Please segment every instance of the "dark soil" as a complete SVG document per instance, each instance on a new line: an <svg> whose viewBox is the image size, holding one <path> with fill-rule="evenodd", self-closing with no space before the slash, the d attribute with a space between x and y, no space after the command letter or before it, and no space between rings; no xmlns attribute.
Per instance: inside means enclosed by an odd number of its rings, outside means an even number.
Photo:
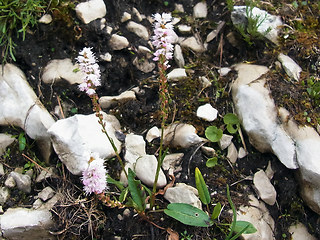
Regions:
<svg viewBox="0 0 320 240"><path fill-rule="evenodd" d="M112 52L107 43L110 36L100 30L99 19L87 25L80 22L72 9L57 9L52 12L55 21L48 25L40 24L35 28L31 29L25 40L16 39L16 64L26 75L29 82L49 112L53 112L59 100L70 105L77 111L69 111L65 113L67 117L76 113L85 114L92 113L92 106L89 98L78 90L77 86L69 86L65 81L51 86L41 83L41 71L51 59L75 58L83 47L92 47L97 56L109 52L113 55L111 63L100 61L102 86L97 89L99 96L117 95L133 87L140 86L143 91L137 95L137 99L116 107L109 112L118 117L125 133L130 132L143 134L154 125L160 126L157 75L153 72L145 74L131 64L137 53L133 50L140 45L148 46L147 41L141 39L126 30L125 23L119 23L124 11L131 12L132 7L138 8L139 12L147 16L159 12L173 12L175 3L183 4L186 13L179 15L184 23L188 20L188 16L192 16L192 7L199 1L191 0L166 1L167 5L161 0L105 0L107 11L106 19L108 24L128 38L132 48ZM309 68L316 59L312 54L312 60L303 58L298 51L291 50L295 43L285 44L278 47L264 41L258 41L250 46L244 41L231 24L230 15L224 0L207 0L209 9L207 20L191 20L194 31L205 39L208 33L215 28L218 21L222 20L227 23L216 39L209 43L207 51L201 55L184 49L184 54L188 71L188 79L169 86L171 101L168 123L175 121L189 123L195 126L200 136L204 136L205 128L209 126L207 122L198 119L194 114L198 106L209 101L218 111L221 116L233 111L229 85L236 76L234 72L225 77L219 77L217 70L219 66L230 66L235 63L246 62L271 66L275 73L270 75L268 83L278 106L285 106L299 123L316 125L319 109L315 102L308 101L306 85L282 81L286 74L275 67L276 56L281 47L292 55L309 75L318 74L320 70ZM195 186L194 169L198 167L204 176L211 193L215 192L213 202L220 202L225 208L220 219L222 223L231 223L231 215L227 213L229 206L226 195L226 185L239 182L231 187L231 195L236 207L248 203L248 194L253 193L252 182L243 178L252 175L260 169L265 169L270 161L275 172L272 182L278 192L277 204L268 207L276 224L275 239L291 239L287 227L297 221L304 223L310 232L320 239L319 217L304 204L299 195L299 188L294 176L295 172L284 167L273 154L259 153L250 144L244 132L244 138L249 154L231 167L226 158L226 151L219 151L218 165L213 168L207 168L205 164L208 157L196 146L186 149L170 149L170 152L183 152L182 170L175 182L183 182ZM94 197L85 197L82 191L79 177L68 174L56 156L52 156L50 164L59 168L59 177L46 182L66 195L63 201L54 210L57 226L53 231L62 239L115 239L116 235L123 239L166 239L168 234L144 220L131 209L129 216L123 216L124 209L106 207ZM224 239L227 227L200 228L187 226L173 220L162 213L149 211L148 216L157 224L165 228L170 228L181 234L185 231L195 239ZM16 205L24 206L31 205L33 201L33 194L42 187L38 185L30 196L24 196L18 191L12 193L12 198L3 209ZM14 146L10 159L2 158L7 167L22 167L27 161ZM113 178L119 179L120 167L116 160L108 160L107 165ZM201 89L198 76L206 76L210 79L215 79L212 86L206 89ZM147 152L154 153L158 147L160 141L156 140L147 146ZM233 46L226 37L232 31L235 35L238 46ZM157 201L159 207L163 209L169 203L160 196ZM273 9L273 13L283 13L284 18L289 19L292 15L279 9ZM237 133L234 137L237 148L243 145ZM2 132L8 131L18 134L20 129L2 128ZM152 25L145 19L140 23L152 30ZM312 122L306 122L305 111L309 112ZM213 124L223 127L222 117ZM36 146L24 152L34 151L38 157ZM218 144L210 143L207 145L219 149ZM29 144L33 143L31 139L27 139ZM177 66L172 62L172 68ZM82 1L70 1L77 3Z"/></svg>

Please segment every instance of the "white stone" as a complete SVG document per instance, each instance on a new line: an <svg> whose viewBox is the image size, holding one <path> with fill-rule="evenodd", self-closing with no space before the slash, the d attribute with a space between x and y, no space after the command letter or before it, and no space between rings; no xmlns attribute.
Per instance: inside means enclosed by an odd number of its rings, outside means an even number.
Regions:
<svg viewBox="0 0 320 240"><path fill-rule="evenodd" d="M275 226L274 221L264 203L255 198L254 196L250 195L249 197L250 199L249 206L240 206L237 212L237 221L247 221L253 224L253 225L257 230L257 232L250 234L242 234L242 237L246 240L275 240L274 234Z"/></svg>
<svg viewBox="0 0 320 240"><path fill-rule="evenodd" d="M0 68L0 125L11 125L19 127L23 129L29 137L43 143L43 148L40 149L42 154L46 161L48 160L48 156L51 152L50 137L47 130L55 121L39 100L33 90L29 85L23 72L18 68L12 64L6 64L5 66Z"/></svg>
<svg viewBox="0 0 320 240"><path fill-rule="evenodd" d="M177 81L181 79L183 79L187 77L187 76L186 72L184 68L176 68L174 69L170 72L169 72L167 76L168 80Z"/></svg>
<svg viewBox="0 0 320 240"><path fill-rule="evenodd" d="M132 133L127 135L126 134L125 145L125 153L124 158L126 161L127 162L133 164L137 161L137 159L145 155L146 155L146 143L143 138L142 136L133 134Z"/></svg>
<svg viewBox="0 0 320 240"><path fill-rule="evenodd" d="M185 12L184 11L184 9L183 4L179 4L175 3L175 11L181 13Z"/></svg>
<svg viewBox="0 0 320 240"><path fill-rule="evenodd" d="M140 58L140 60L137 56L133 61L133 65L137 67L137 69L138 69L143 72L146 73L148 73L152 71L155 67L156 66L154 62L152 61L150 61L144 58Z"/></svg>
<svg viewBox="0 0 320 240"><path fill-rule="evenodd" d="M269 160L268 165L265 171L265 172L267 176L270 180L273 178L274 174L274 169L273 171L271 164L271 160L270 162Z"/></svg>
<svg viewBox="0 0 320 240"><path fill-rule="evenodd" d="M225 134L224 133L218 143L221 149L222 150L226 149L231 143L231 142L233 138L233 136L231 135Z"/></svg>
<svg viewBox="0 0 320 240"><path fill-rule="evenodd" d="M135 172L137 177L145 184L150 187L152 187L154 183L156 172L158 160L157 159L154 155L145 155L137 159L135 166ZM160 169L159 175L157 183L157 187L160 188L164 187L167 183L166 177L165 176L162 170Z"/></svg>
<svg viewBox="0 0 320 240"><path fill-rule="evenodd" d="M201 149L205 155L211 158L212 157L216 156L216 152L214 148L205 146L201 146Z"/></svg>
<svg viewBox="0 0 320 240"><path fill-rule="evenodd" d="M268 72L268 67L246 64L239 64L235 67L238 72L238 77L232 85L232 93L233 99L238 116L243 126L249 137L250 143L257 149L262 152L273 152L278 158L287 168L294 169L298 168L296 157L295 143L282 126L277 123L277 109L274 103L273 98L271 100L269 90L265 86L265 78L259 79L264 73Z"/></svg>
<svg viewBox="0 0 320 240"><path fill-rule="evenodd" d="M135 15L138 22L141 22L143 19L140 13L136 8L132 8L132 11L134 15Z"/></svg>
<svg viewBox="0 0 320 240"><path fill-rule="evenodd" d="M14 188L16 185L16 183L14 179L10 174L6 179L4 185L9 188Z"/></svg>
<svg viewBox="0 0 320 240"><path fill-rule="evenodd" d="M4 154L6 150L7 147L12 144L15 140L15 139L12 135L0 133L0 155Z"/></svg>
<svg viewBox="0 0 320 240"><path fill-rule="evenodd" d="M112 108L118 104L122 104L128 101L132 100L136 100L136 96L134 91L128 90L130 91L126 91L117 96L103 96L99 98L99 103L101 107L101 108L106 109Z"/></svg>
<svg viewBox="0 0 320 240"><path fill-rule="evenodd" d="M75 10L78 17L79 18L86 24L90 23L92 21L105 16L106 14L106 8L105 4L103 0L88 0L90 1L79 3L75 8Z"/></svg>
<svg viewBox="0 0 320 240"><path fill-rule="evenodd" d="M55 151L60 159L71 173L75 175L81 175L83 170L87 168L91 153L97 153L102 158L110 158L115 156L115 153L106 135L101 131L102 127L98 122L98 118L94 114L88 115L82 115L78 114L71 117L57 121L48 131L51 136ZM121 150L121 144L115 136L115 132L120 130L120 122L112 115L108 115L102 112L106 130L108 134L113 141L119 153Z"/></svg>
<svg viewBox="0 0 320 240"><path fill-rule="evenodd" d="M178 25L178 27L177 27L179 32L183 34L186 34L191 33L192 27L187 25L181 24L183 25Z"/></svg>
<svg viewBox="0 0 320 240"><path fill-rule="evenodd" d="M207 103L207 104L199 106L196 113L197 117L198 117L206 121L210 122L214 121L217 117L218 113L218 110L212 107L210 103Z"/></svg>
<svg viewBox="0 0 320 240"><path fill-rule="evenodd" d="M152 53L150 49L144 46L140 46L142 45L138 46L138 52L142 54L148 58L151 58L152 57Z"/></svg>
<svg viewBox="0 0 320 240"><path fill-rule="evenodd" d="M202 84L202 88L204 89L209 87L213 84L209 81L209 79L204 76L200 76L202 77L199 77L199 81L200 80Z"/></svg>
<svg viewBox="0 0 320 240"><path fill-rule="evenodd" d="M262 169L254 174L253 182L259 196L264 202L271 206L275 204L276 200L276 191L273 185L271 184L269 179L265 172Z"/></svg>
<svg viewBox="0 0 320 240"><path fill-rule="evenodd" d="M183 153L175 153L171 154L167 154L164 159L162 164L162 168L167 171L168 171L169 175L173 175L176 172L180 170L181 169L176 167L180 165L180 164L184 155Z"/></svg>
<svg viewBox="0 0 320 240"><path fill-rule="evenodd" d="M247 157L248 152L242 147L240 147L238 151L238 158L240 159L245 157L246 155Z"/></svg>
<svg viewBox="0 0 320 240"><path fill-rule="evenodd" d="M290 226L288 230L291 235L291 240L316 240L316 238L309 233L306 227L306 226L299 222L297 224Z"/></svg>
<svg viewBox="0 0 320 240"><path fill-rule="evenodd" d="M211 41L215 38L216 38L219 33L225 24L225 23L226 22L223 21L219 22L217 28L209 33L207 36L206 41L207 43Z"/></svg>
<svg viewBox="0 0 320 240"><path fill-rule="evenodd" d="M55 170L56 169L52 167L48 167L48 168L45 169L47 170L41 170L40 174L37 176L36 181L38 183L43 181L44 180L53 176Z"/></svg>
<svg viewBox="0 0 320 240"><path fill-rule="evenodd" d="M45 14L39 19L39 23L48 24L50 24L52 21L52 16L49 14Z"/></svg>
<svg viewBox="0 0 320 240"><path fill-rule="evenodd" d="M63 193L56 193L56 194L40 206L39 209L47 210L51 210L57 203L57 202L62 200L64 196Z"/></svg>
<svg viewBox="0 0 320 240"><path fill-rule="evenodd" d="M288 56L281 53L278 55L278 59L281 63L283 67L283 68L287 74L290 78L296 81L299 81L301 70L302 72L302 68L293 60Z"/></svg>
<svg viewBox="0 0 320 240"><path fill-rule="evenodd" d="M3 204L7 202L6 201L10 198L10 192L8 188L6 187L1 187L0 190L0 205L5 205Z"/></svg>
<svg viewBox="0 0 320 240"><path fill-rule="evenodd" d="M205 51L205 49L203 45L203 44L198 41L197 40L195 37L189 37L187 38L180 43L181 47L189 48L195 52L201 53Z"/></svg>
<svg viewBox="0 0 320 240"><path fill-rule="evenodd" d="M122 23L127 21L131 19L131 14L127 13L129 12L124 12L122 17L120 21L122 22Z"/></svg>
<svg viewBox="0 0 320 240"><path fill-rule="evenodd" d="M259 19L257 31L271 41L276 44L278 43L278 39L277 41L278 35L279 27L283 25L282 21L280 16L276 16L268 14L267 12L256 7L253 7L251 17L255 18L259 17ZM246 6L234 6L233 10L231 14L231 19L234 25L242 24L246 24L248 16L246 12Z"/></svg>
<svg viewBox="0 0 320 240"><path fill-rule="evenodd" d="M46 201L53 197L55 195L55 191L50 187L49 186L45 187L39 194L38 192L38 198L39 198L44 201Z"/></svg>
<svg viewBox="0 0 320 240"><path fill-rule="evenodd" d="M129 46L129 42L128 42L127 38L123 37L125 36L116 35L118 34L113 34L110 39L109 42L109 46L114 50L121 50L128 47Z"/></svg>
<svg viewBox="0 0 320 240"><path fill-rule="evenodd" d="M222 67L224 68L220 68L218 71L221 77L222 76L226 76L231 70L231 69L227 67Z"/></svg>
<svg viewBox="0 0 320 240"><path fill-rule="evenodd" d="M148 31L146 27L142 25L132 21L129 21L128 25L127 23L127 27L128 31L135 33L136 35L144 39L145 40L149 40L150 37Z"/></svg>
<svg viewBox="0 0 320 240"><path fill-rule="evenodd" d="M231 143L228 147L227 157L230 161L230 162L234 164L236 162L238 155L238 154L237 150L235 146L231 141Z"/></svg>
<svg viewBox="0 0 320 240"><path fill-rule="evenodd" d="M79 84L83 82L83 73L80 71L75 72L74 70L80 67L79 66L78 64L73 64L71 60L72 59L67 58L65 59L61 59L51 60L46 66L43 71L42 77L42 81L47 84L53 84L53 83L61 81L63 79L67 81L71 84Z"/></svg>
<svg viewBox="0 0 320 240"><path fill-rule="evenodd" d="M174 59L179 68L183 68L185 64L185 61L183 55L182 50L179 44L176 44L174 48Z"/></svg>
<svg viewBox="0 0 320 240"><path fill-rule="evenodd" d="M4 175L5 175L4 167L2 163L0 163L0 177ZM0 153L0 155L1 155L1 154Z"/></svg>
<svg viewBox="0 0 320 240"><path fill-rule="evenodd" d="M180 183L173 187L168 188L163 197L171 203L184 203L189 204L200 209L202 209L202 205L200 199L197 197L198 193L197 189L194 188L183 183Z"/></svg>
<svg viewBox="0 0 320 240"><path fill-rule="evenodd" d="M21 174L17 172L14 171L10 173L10 175L15 181L18 189L26 193L30 193L31 191L31 180L30 176L29 176L25 174Z"/></svg>
<svg viewBox="0 0 320 240"><path fill-rule="evenodd" d="M43 205L43 201L40 199L38 199L33 203L32 208L36 210L37 209L38 209Z"/></svg>
<svg viewBox="0 0 320 240"><path fill-rule="evenodd" d="M207 5L205 1L201 1L195 5L193 9L193 17L196 18L206 18L207 16Z"/></svg>
<svg viewBox="0 0 320 240"><path fill-rule="evenodd" d="M103 61L110 62L111 62L112 58L112 55L108 52L103 55L100 55L100 57Z"/></svg>
<svg viewBox="0 0 320 240"><path fill-rule="evenodd" d="M168 125L164 131L164 144L166 145L170 145L173 147L179 148L179 147L183 148L187 148L195 145L202 142L202 139L196 134L196 130L195 127L189 124L185 124L183 123L179 124L177 123L176 123Z"/></svg>
<svg viewBox="0 0 320 240"><path fill-rule="evenodd" d="M155 126L150 129L149 130L146 135L146 139L149 143L150 142L156 138L160 137L160 133L161 135L159 128Z"/></svg>
<svg viewBox="0 0 320 240"><path fill-rule="evenodd" d="M55 239L55 237L49 233L49 229L55 224L52 220L52 213L48 210L35 210L24 208L9 208L4 214L0 216L0 224L3 235L6 239Z"/></svg>

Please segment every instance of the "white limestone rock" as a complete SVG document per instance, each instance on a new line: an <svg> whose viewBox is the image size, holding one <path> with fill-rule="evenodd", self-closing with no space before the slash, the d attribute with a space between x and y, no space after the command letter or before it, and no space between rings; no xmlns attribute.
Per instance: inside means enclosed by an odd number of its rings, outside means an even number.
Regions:
<svg viewBox="0 0 320 240"><path fill-rule="evenodd" d="M195 5L193 9L193 17L196 18L206 18L207 16L207 6L206 1L201 1Z"/></svg>
<svg viewBox="0 0 320 240"><path fill-rule="evenodd" d="M204 76L200 76L199 79L200 80L202 84L202 88L204 89L209 87L213 84L209 81L209 79Z"/></svg>
<svg viewBox="0 0 320 240"><path fill-rule="evenodd" d="M169 175L174 175L174 173L179 171L183 169L181 168L182 167L178 168L176 167L180 165L180 164L184 155L183 153L174 153L172 154L167 154L164 159L162 164L162 168L167 171L168 171Z"/></svg>
<svg viewBox="0 0 320 240"><path fill-rule="evenodd" d="M102 158L110 158L115 156L115 153L106 135L101 131L101 127L95 114L87 115L82 115L78 114L71 117L57 121L48 131L51 136L55 151L60 159L71 173L75 175L81 175L83 170L85 170L88 166L88 162L92 153L97 153ZM106 130L111 138L112 138L116 147L119 152L121 151L121 143L115 136L115 131L120 131L120 122L112 115L108 115L102 112Z"/></svg>
<svg viewBox="0 0 320 240"><path fill-rule="evenodd" d="M10 176L14 179L18 189L26 193L30 193L31 191L31 177L29 175L23 174L14 171L10 173Z"/></svg>
<svg viewBox="0 0 320 240"><path fill-rule="evenodd" d="M0 155L1 155L5 152L7 147L12 144L15 140L15 139L12 135L0 133Z"/></svg>
<svg viewBox="0 0 320 240"><path fill-rule="evenodd" d="M39 19L39 23L48 24L50 24L52 21L52 16L49 14L45 14Z"/></svg>
<svg viewBox="0 0 320 240"><path fill-rule="evenodd" d="M124 12L122 17L121 18L120 22L121 20L121 24L122 23L127 21L131 19L131 14L127 12Z"/></svg>
<svg viewBox="0 0 320 240"><path fill-rule="evenodd" d="M125 144L125 153L124 157L125 161L133 165L137 160L139 158L146 155L146 143L143 138L142 136L134 134L131 133L131 134L126 135Z"/></svg>
<svg viewBox="0 0 320 240"><path fill-rule="evenodd" d="M174 69L168 73L167 78L170 82L170 80L173 81L178 81L178 80L186 78L187 76L186 72L184 68L176 68Z"/></svg>
<svg viewBox="0 0 320 240"><path fill-rule="evenodd" d="M150 72L154 69L156 65L153 61L149 61L148 59L142 58L139 59L137 56L133 61L133 65L139 70L145 73L149 73Z"/></svg>
<svg viewBox="0 0 320 240"><path fill-rule="evenodd" d="M42 199L40 200L46 201L52 198L55 194L55 191L50 187L49 186L45 187L39 194L38 192L38 198Z"/></svg>
<svg viewBox="0 0 320 240"><path fill-rule="evenodd" d="M116 50L121 50L128 47L129 45L129 41L123 36L121 36L117 34L113 34L110 39L108 43L111 48L111 49Z"/></svg>
<svg viewBox="0 0 320 240"><path fill-rule="evenodd" d="M243 239L248 240L275 240L275 237L273 233L275 229L275 225L274 221L264 203L255 198L253 195L249 195L250 201L250 206L240 206L237 212L237 221L247 221L253 224L258 231L252 234L242 234Z"/></svg>
<svg viewBox="0 0 320 240"><path fill-rule="evenodd" d="M9 175L6 179L4 185L6 186L4 187L13 188L16 186L16 183L13 177L9 174Z"/></svg>
<svg viewBox="0 0 320 240"><path fill-rule="evenodd" d="M176 44L174 48L174 59L179 68L183 68L185 64L185 61L183 55L182 50L179 44Z"/></svg>
<svg viewBox="0 0 320 240"><path fill-rule="evenodd" d="M143 20L143 19L140 13L137 9L133 7L132 10L133 15L135 16L137 21L140 22Z"/></svg>
<svg viewBox="0 0 320 240"><path fill-rule="evenodd" d="M211 41L215 38L216 38L219 33L223 27L224 27L225 23L224 21L220 21L218 24L216 29L212 31L207 35L206 42L207 43Z"/></svg>
<svg viewBox="0 0 320 240"><path fill-rule="evenodd" d="M154 140L156 138L160 137L161 134L159 128L155 126L150 129L148 131L146 135L146 139L148 142L152 142L152 140Z"/></svg>
<svg viewBox="0 0 320 240"><path fill-rule="evenodd" d="M71 60L72 59L67 58L65 59L61 59L51 60L46 66L43 71L42 77L42 81L47 84L53 84L53 83L61 81L63 79L67 81L71 84L79 84L83 82L83 73L80 71L75 72L74 70L78 68L78 64L73 64Z"/></svg>
<svg viewBox="0 0 320 240"><path fill-rule="evenodd" d="M138 46L138 53L140 53L144 55L145 57L149 59L150 58L153 56L151 50L148 48L144 46L140 46L142 45Z"/></svg>
<svg viewBox="0 0 320 240"><path fill-rule="evenodd" d="M217 117L218 113L218 110L212 107L210 103L207 103L207 104L199 106L196 113L197 117L198 117L206 121L210 122L214 121Z"/></svg>
<svg viewBox="0 0 320 240"><path fill-rule="evenodd" d="M232 69L227 67L223 67L218 70L218 71L221 77L222 76L226 76L231 70Z"/></svg>
<svg viewBox="0 0 320 240"><path fill-rule="evenodd" d="M200 209L202 209L202 205L200 200L197 195L198 195L198 193L197 189L184 183L177 183L175 187L172 187L168 188L163 197L171 203L184 203L189 204Z"/></svg>
<svg viewBox="0 0 320 240"><path fill-rule="evenodd" d="M232 85L232 93L233 99L238 116L243 126L249 137L250 143L261 152L273 152L278 158L287 168L294 169L298 168L296 157L295 143L281 125L277 121L277 109L274 103L273 98L271 100L269 90L265 86L265 78L259 79L259 78L268 71L268 67L246 64L237 64L235 68L238 72L238 77Z"/></svg>
<svg viewBox="0 0 320 240"><path fill-rule="evenodd" d="M238 151L238 157L239 159L243 158L248 155L248 152L242 147L240 147Z"/></svg>
<svg viewBox="0 0 320 240"><path fill-rule="evenodd" d="M136 176L145 184L150 187L152 187L154 183L156 173L157 165L158 162L156 157L153 155L145 155L137 159L134 170L135 170ZM167 180L161 168L160 170L157 185L158 188L162 188L167 185Z"/></svg>
<svg viewBox="0 0 320 240"><path fill-rule="evenodd" d="M259 23L260 23L257 29L258 32L263 35L272 42L276 44L278 44L278 40L277 39L278 37L279 27L283 25L282 21L280 16L275 16L268 13L267 12L256 7L252 7L252 13L251 17L254 18L259 18ZM233 10L231 14L231 19L234 25L245 24L247 24L247 19L248 17L246 9L248 7L244 6L234 6ZM250 15L250 10L249 13Z"/></svg>
<svg viewBox="0 0 320 240"><path fill-rule="evenodd" d="M277 195L276 191L274 187L271 183L268 177L264 171L262 169L254 174L253 182L259 196L264 202L271 206L275 204L276 200L276 195Z"/></svg>
<svg viewBox="0 0 320 240"><path fill-rule="evenodd" d="M132 100L136 100L136 96L134 91L128 90L130 91L126 91L117 96L103 96L99 98L99 103L102 109L108 109L113 107L117 105L118 104L122 104L128 101Z"/></svg>
<svg viewBox="0 0 320 240"><path fill-rule="evenodd" d="M0 100L2 104L0 106L0 125L13 125L22 128L30 138L37 140L37 143L43 142L42 148L40 148L42 154L46 162L51 153L50 137L47 130L55 121L39 100L27 81L24 73L17 67L12 64L7 64L2 68L0 68Z"/></svg>
<svg viewBox="0 0 320 240"><path fill-rule="evenodd" d="M235 164L238 157L238 153L236 148L234 144L231 141L231 143L228 147L227 157L230 161L230 162L234 164L234 162Z"/></svg>
<svg viewBox="0 0 320 240"><path fill-rule="evenodd" d="M177 27L179 32L183 34L187 34L191 33L192 27L184 24L180 24L182 25L178 25L178 27Z"/></svg>
<svg viewBox="0 0 320 240"><path fill-rule="evenodd" d="M49 167L47 168L45 169L47 170L41 170L40 174L37 177L35 181L36 181L36 183L42 182L42 181L46 179L54 176L55 168L53 167Z"/></svg>
<svg viewBox="0 0 320 240"><path fill-rule="evenodd" d="M0 204L1 206L5 204L3 203L7 203L6 202L10 197L10 192L8 188L6 187L1 187L0 190Z"/></svg>
<svg viewBox="0 0 320 240"><path fill-rule="evenodd" d="M223 150L225 149L231 144L233 137L232 135L225 134L224 133L218 143L222 151Z"/></svg>
<svg viewBox="0 0 320 240"><path fill-rule="evenodd" d="M102 59L103 61L110 62L111 62L112 58L112 55L108 52L104 54L99 56L101 60Z"/></svg>
<svg viewBox="0 0 320 240"><path fill-rule="evenodd" d="M206 50L202 43L199 41L194 37L189 37L187 38L180 43L181 47L185 48L189 48L195 52L201 53L205 51Z"/></svg>
<svg viewBox="0 0 320 240"><path fill-rule="evenodd" d="M316 240L316 238L309 233L306 227L306 226L299 222L294 225L290 226L288 230L291 235L291 240Z"/></svg>
<svg viewBox="0 0 320 240"><path fill-rule="evenodd" d="M4 175L5 175L4 167L2 163L0 163L0 177Z"/></svg>
<svg viewBox="0 0 320 240"><path fill-rule="evenodd" d="M79 3L75 8L76 14L79 19L84 23L87 24L94 20L104 17L106 14L106 8L105 4L103 0L88 0L90 1Z"/></svg>
<svg viewBox="0 0 320 240"><path fill-rule="evenodd" d="M181 13L185 12L184 11L184 9L183 4L179 4L175 3L175 11Z"/></svg>
<svg viewBox="0 0 320 240"><path fill-rule="evenodd" d="M187 148L191 146L193 146L202 142L202 139L196 134L196 130L195 127L189 124L185 124L183 123L179 124L177 123L173 123L175 124L171 124L165 128L164 133L164 145L169 145L173 147L180 148Z"/></svg>
<svg viewBox="0 0 320 240"><path fill-rule="evenodd" d="M283 67L283 68L287 74L290 78L296 81L299 81L301 70L302 72L302 68L292 59L288 56L281 53L278 55L278 59L281 63Z"/></svg>
<svg viewBox="0 0 320 240"><path fill-rule="evenodd" d="M24 208L9 208L4 214L0 216L0 225L3 236L7 239L11 239L15 240L22 239L55 239L55 237L49 233L49 229L54 226L54 222L52 220L52 213L48 210L36 210Z"/></svg>
<svg viewBox="0 0 320 240"><path fill-rule="evenodd" d="M146 27L141 24L139 24L133 21L129 21L129 24L128 22L127 27L128 31L135 33L135 34L145 40L149 40L150 37L148 31Z"/></svg>

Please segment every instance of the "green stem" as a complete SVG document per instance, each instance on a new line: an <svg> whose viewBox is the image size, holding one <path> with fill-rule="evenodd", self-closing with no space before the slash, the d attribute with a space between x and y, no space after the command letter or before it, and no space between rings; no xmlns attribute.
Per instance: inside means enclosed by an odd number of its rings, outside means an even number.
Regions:
<svg viewBox="0 0 320 240"><path fill-rule="evenodd" d="M231 224L230 231L226 239L227 240L231 240L232 234L234 231L236 224L237 219L237 215L235 207L231 199L229 187L229 185L227 185L227 195L228 201L232 209L233 215L233 220Z"/></svg>

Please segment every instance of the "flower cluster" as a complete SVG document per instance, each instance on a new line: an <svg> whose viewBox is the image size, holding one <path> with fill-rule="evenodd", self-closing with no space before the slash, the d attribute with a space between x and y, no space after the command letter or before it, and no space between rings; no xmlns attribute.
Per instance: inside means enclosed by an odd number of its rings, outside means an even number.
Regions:
<svg viewBox="0 0 320 240"><path fill-rule="evenodd" d="M84 77L83 81L79 86L80 91L83 91L90 96L96 93L95 88L96 90L96 87L101 85L100 80L100 71L99 66L96 62L96 59L93 53L90 48L85 47L83 50L79 52L79 56L76 59L79 65L79 69L84 73Z"/></svg>
<svg viewBox="0 0 320 240"><path fill-rule="evenodd" d="M168 60L172 59L173 53L173 35L174 37L173 25L171 21L172 17L170 13L161 13L163 14L156 13L154 16L154 36L152 36L152 41L153 47L154 45L157 50L154 54L155 58L152 60L161 62L161 64L164 64L166 68L170 67L168 64Z"/></svg>
<svg viewBox="0 0 320 240"><path fill-rule="evenodd" d="M99 194L103 192L107 189L106 175L107 171L104 166L104 160L100 158L99 157L99 156L95 154L91 156L89 161L89 165L87 169L83 171L81 180L84 186L84 190L87 195L94 193Z"/></svg>

